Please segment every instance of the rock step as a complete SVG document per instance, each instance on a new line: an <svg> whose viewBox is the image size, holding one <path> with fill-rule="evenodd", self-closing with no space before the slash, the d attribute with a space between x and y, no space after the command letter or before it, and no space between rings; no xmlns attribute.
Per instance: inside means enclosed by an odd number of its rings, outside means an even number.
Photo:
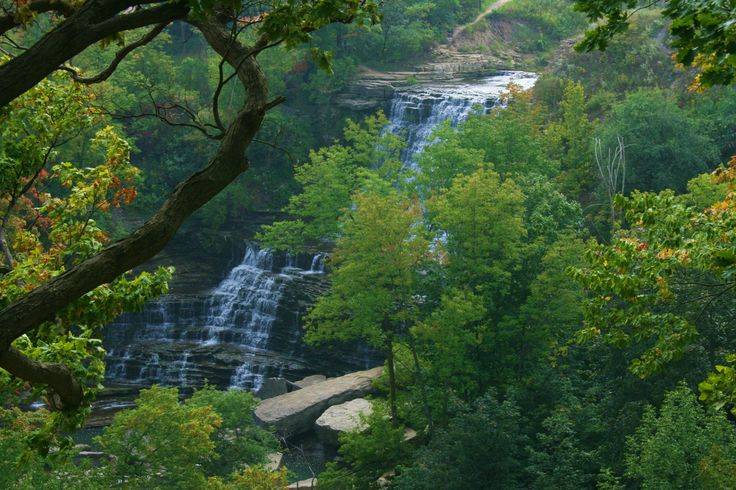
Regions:
<svg viewBox="0 0 736 490"><path fill-rule="evenodd" d="M324 411L331 406L343 403L367 395L373 391L372 382L382 375L382 367L377 367L369 370L356 372L305 387L301 389L262 401L256 409L254 415L257 423L274 428L283 438L307 432L311 430L315 422Z"/></svg>
<svg viewBox="0 0 736 490"><path fill-rule="evenodd" d="M367 417L372 413L373 407L370 401L362 398L358 398L347 402L329 407L315 422L314 429L320 440L325 444L335 447L339 446L339 435L344 432L355 430L363 431L367 428L365 423L361 420L361 416Z"/></svg>

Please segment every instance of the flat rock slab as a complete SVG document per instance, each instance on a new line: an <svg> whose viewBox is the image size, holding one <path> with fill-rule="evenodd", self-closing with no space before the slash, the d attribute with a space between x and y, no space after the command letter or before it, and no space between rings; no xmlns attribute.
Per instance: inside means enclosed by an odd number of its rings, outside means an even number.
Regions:
<svg viewBox="0 0 736 490"><path fill-rule="evenodd" d="M307 489L317 489L317 478L308 478L310 479L303 480L289 484L287 488L288 490Z"/></svg>
<svg viewBox="0 0 736 490"><path fill-rule="evenodd" d="M382 375L382 367L377 367L369 370L356 372L343 376L331 379L288 393L262 401L255 410L255 419L259 424L272 427L281 435L286 437L307 432L312 429L315 422L324 411L331 406L365 396L372 391L372 382Z"/></svg>
<svg viewBox="0 0 736 490"><path fill-rule="evenodd" d="M361 415L366 416L372 414L372 405L370 401L362 398L358 398L338 405L331 406L316 420L314 428L317 435L324 444L330 445L335 447L339 445L339 434L345 432L356 430L365 430L366 424L360 420Z"/></svg>

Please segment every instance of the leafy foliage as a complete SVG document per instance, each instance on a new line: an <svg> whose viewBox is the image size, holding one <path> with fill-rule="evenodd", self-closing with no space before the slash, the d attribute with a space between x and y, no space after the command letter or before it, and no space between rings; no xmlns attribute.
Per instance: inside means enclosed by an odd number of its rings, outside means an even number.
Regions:
<svg viewBox="0 0 736 490"><path fill-rule="evenodd" d="M418 451L416 464L402 469L394 484L398 489L422 489L440 485L448 489L462 489L485 485L492 481L497 489L521 488L518 471L524 456L524 437L520 429L522 419L518 408L511 400L501 401L491 392L476 400L473 406L465 409L442 430L437 433L428 446Z"/></svg>
<svg viewBox="0 0 736 490"><path fill-rule="evenodd" d="M732 61L734 56L733 43L736 32L733 27L734 6L728 2L692 2L684 0L668 0L661 14L672 20L670 31L675 38L671 46L676 49L675 60L687 66L698 66L701 70L695 81L696 85L708 86L732 83L735 73ZM575 0L575 8L586 14L591 22L604 21L589 31L579 45L579 49L606 49L612 37L623 32L627 29L632 14L631 10L642 5L651 7L652 4L635 0Z"/></svg>
<svg viewBox="0 0 736 490"><path fill-rule="evenodd" d="M408 460L411 453L411 446L404 440L405 428L400 425L394 425L387 416L385 407L377 402L373 402L373 411L365 420L367 427L365 431L353 431L340 434L339 461L328 463L326 470L319 474L319 485L329 490L366 489L376 488L378 479L397 465Z"/></svg>
<svg viewBox="0 0 736 490"><path fill-rule="evenodd" d="M634 435L627 440L626 473L644 488L716 488L729 481L722 479L724 470L734 466L733 452L736 447L736 432L722 414L708 414L698 405L694 395L685 385L680 385L677 389L667 394L659 411L650 406L645 410L641 424Z"/></svg>

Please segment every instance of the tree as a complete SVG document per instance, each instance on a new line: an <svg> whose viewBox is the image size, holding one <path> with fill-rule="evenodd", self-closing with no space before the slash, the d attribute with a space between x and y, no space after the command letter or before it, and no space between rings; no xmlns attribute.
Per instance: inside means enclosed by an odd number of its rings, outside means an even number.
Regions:
<svg viewBox="0 0 736 490"><path fill-rule="evenodd" d="M277 439L268 431L255 425L253 413L258 403L257 399L249 392L240 390L219 391L210 386L206 386L201 389L195 390L191 398L186 401L186 405L192 407L210 407L222 418L222 422L211 437L215 444L215 450L217 457L206 462L203 467L206 474L226 477L249 465L267 463L267 453L271 451L276 452L279 447Z"/></svg>
<svg viewBox="0 0 736 490"><path fill-rule="evenodd" d="M397 419L394 346L407 332L416 314L415 295L419 267L428 255L429 243L423 230L422 212L418 201L402 197L392 190L386 195L359 193L353 197L354 208L342 218L342 235L337 242L337 247L331 258L332 272L331 276L332 286L329 292L320 298L307 316L307 341L314 343L337 340L363 339L386 355L388 368L391 417Z"/></svg>
<svg viewBox="0 0 736 490"><path fill-rule="evenodd" d="M58 397L56 407L72 410L82 406L92 388L76 379L73 366L67 366L59 359L52 361L34 359L17 346L17 338L53 327L56 319L90 300L101 285L111 283L161 250L186 218L212 198L249 167L244 152L254 138L267 112L284 100L278 96L270 100L266 78L258 62L258 54L280 43L290 48L310 39L310 33L332 22L351 22L355 19L378 21L376 6L369 1L279 2L269 5L242 4L238 2L165 3L142 1L90 0L82 3L52 2L5 2L0 22L0 33L18 38L27 31L40 32L39 37L25 36L32 43L25 49L11 50L11 57L0 63L0 109L4 117L12 115L17 99L58 69L64 70L78 83L87 84L102 81L110 77L127 54L149 42L174 20L186 21L198 30L221 59L220 66L231 65L234 74L219 79L218 90L233 78L240 83L246 95L240 108L227 118L219 110L219 97L213 97L211 120L207 123L188 116L186 112L165 113L162 119L171 124L185 124L206 132L220 144L207 165L179 184L167 200L148 221L128 237L96 250L89 256L6 303L0 313L0 366L12 375L30 382L47 385L51 393ZM147 26L151 29L136 41L123 45L106 69L92 77L67 63L96 42L115 40L123 44L125 32ZM316 52L317 57L324 63L328 57Z"/></svg>
<svg viewBox="0 0 736 490"><path fill-rule="evenodd" d="M590 244L585 255L587 265L572 272L592 293L585 305L586 326L580 333L581 340L599 338L618 347L636 347L632 354L631 369L636 374L643 377L659 371L672 361L692 351L692 345L700 344L703 351L700 357L714 364L736 346L727 329L730 322L729 309L734 300L733 285L736 257L733 250L734 203L733 188L736 160L732 160L728 167L722 168L710 183L710 199L702 187L702 179L696 179L697 194L676 196L672 191L664 191L659 194L635 193L629 198L618 197L616 203L626 214L626 221L632 224L630 229L621 230L610 245ZM728 185L728 192L724 198L722 184Z"/></svg>
<svg viewBox="0 0 736 490"><path fill-rule="evenodd" d="M523 488L520 479L526 439L522 429L523 419L518 408L512 400L501 401L494 392L490 392L476 400L472 406L464 407L461 413L450 422L446 429L439 431L426 447L419 450L414 464L401 469L401 473L394 483L395 488L404 490L423 489L440 486L449 490L487 487L491 481L494 488L505 489Z"/></svg>
<svg viewBox="0 0 736 490"><path fill-rule="evenodd" d="M664 4L663 15L672 20L670 31L673 36L672 47L676 49L675 60L686 66L695 66L701 69L695 80L695 86L708 86L731 83L736 76L736 68L733 61L736 56L736 30L732 21L736 14L736 6L731 2L695 2L687 0L670 0L663 2L657 2L646 0L575 0L575 9L584 12L592 23L598 23L595 27L587 32L583 40L576 47L581 50L605 49L612 38L627 29L632 15L643 8L652 8Z"/></svg>
<svg viewBox="0 0 736 490"><path fill-rule="evenodd" d="M591 172L590 163L592 159L590 135L595 125L589 119L585 109L585 92L582 84L578 82L568 81L565 87L560 105L562 112L561 120L550 124L545 131L549 141L548 145L555 150L556 156L561 161L561 173L558 178L566 194L573 197L579 197L585 187L591 180Z"/></svg>
<svg viewBox="0 0 736 490"><path fill-rule="evenodd" d="M396 181L401 164L398 153L404 145L396 136L384 130L389 120L380 112L373 116L369 116L360 124L348 120L344 130L344 135L347 145L337 143L310 153L309 161L295 169L295 178L303 190L289 199L289 204L283 209L292 219L273 223L264 227L258 238L273 248L294 251L302 250L310 243L333 244L341 232L339 221L341 216L350 208L352 196L358 191Z"/></svg>
<svg viewBox="0 0 736 490"><path fill-rule="evenodd" d="M178 389L155 386L142 391L138 399L136 408L119 413L98 441L104 449L117 458L112 467L113 474L136 487L148 487L154 484L174 488L203 488L206 480L202 466L216 457L215 444L211 436L222 424L222 418L211 405L197 403L181 404L178 398Z"/></svg>
<svg viewBox="0 0 736 490"><path fill-rule="evenodd" d="M620 137L625 147L625 190L659 191L667 188L683 192L689 179L716 166L719 155L717 147L703 131L699 121L659 90L640 90L627 95L623 102L614 106L604 123L599 126L596 136L600 138L604 156L609 148L612 154ZM613 191L621 192L620 188Z"/></svg>
<svg viewBox="0 0 736 490"><path fill-rule="evenodd" d="M520 246L527 233L523 223L524 195L512 179L502 179L492 168L484 167L469 175L456 178L450 188L427 205L432 221L438 229L447 234L446 250L449 283L461 288L466 288L483 296L489 314L497 313L501 300L510 291L512 275L520 260Z"/></svg>
<svg viewBox="0 0 736 490"><path fill-rule="evenodd" d="M682 384L676 389L666 394L661 407L657 412L653 406L648 406L634 435L627 439L626 474L644 489L673 488L703 489L708 488L732 488L733 481L720 479L728 472L729 465L731 473L736 462L733 455L736 448L736 431L722 413L709 414L698 404L695 396L686 385ZM711 484L720 481L716 486Z"/></svg>
<svg viewBox="0 0 736 490"><path fill-rule="evenodd" d="M77 134L95 130L97 118L88 106L93 94L85 87L69 83L57 76L44 81L11 103L12 112L0 114L0 160L3 164L0 171L0 238L5 266L0 278L0 306L7 306L56 276L88 259L105 247L110 240L102 225L112 208L131 204L135 198L138 169L130 163L130 145L110 126L99 127L90 142L86 167L75 166L63 160L64 142L74 139ZM79 403L90 402L104 375L104 350L101 345L99 330L123 311L141 308L146 301L166 291L171 270L162 268L152 273L122 274L82 296L40 329L20 336L13 345L11 355L33 359L35 371L16 365L6 370L18 377L0 371L0 386L6 403L27 398L45 398L51 408L60 408L71 396ZM80 413L70 413L68 418L58 411L49 417L46 430L80 422ZM49 391L43 385L62 382L64 376L70 376L74 383ZM45 102L47 110L39 111L35 106ZM60 364L59 371L43 366ZM30 390L25 384L26 380L34 382ZM33 444L42 447L38 437ZM37 435L45 434L42 428Z"/></svg>

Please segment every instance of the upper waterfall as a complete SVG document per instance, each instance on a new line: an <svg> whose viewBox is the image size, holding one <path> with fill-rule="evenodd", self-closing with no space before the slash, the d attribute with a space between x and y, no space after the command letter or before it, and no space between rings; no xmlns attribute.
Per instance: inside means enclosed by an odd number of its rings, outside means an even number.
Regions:
<svg viewBox="0 0 736 490"><path fill-rule="evenodd" d="M530 89L537 81L537 74L518 71L507 71L471 82L448 84L420 84L397 90L393 95L389 117L391 123L388 129L395 133L403 133L407 142L407 148L403 159L406 164L415 169L415 158L431 141L432 132L443 122L449 120L451 125L455 126L467 118L474 106L479 106L488 111L498 103L500 95L508 89L509 84L519 85L523 89Z"/></svg>

